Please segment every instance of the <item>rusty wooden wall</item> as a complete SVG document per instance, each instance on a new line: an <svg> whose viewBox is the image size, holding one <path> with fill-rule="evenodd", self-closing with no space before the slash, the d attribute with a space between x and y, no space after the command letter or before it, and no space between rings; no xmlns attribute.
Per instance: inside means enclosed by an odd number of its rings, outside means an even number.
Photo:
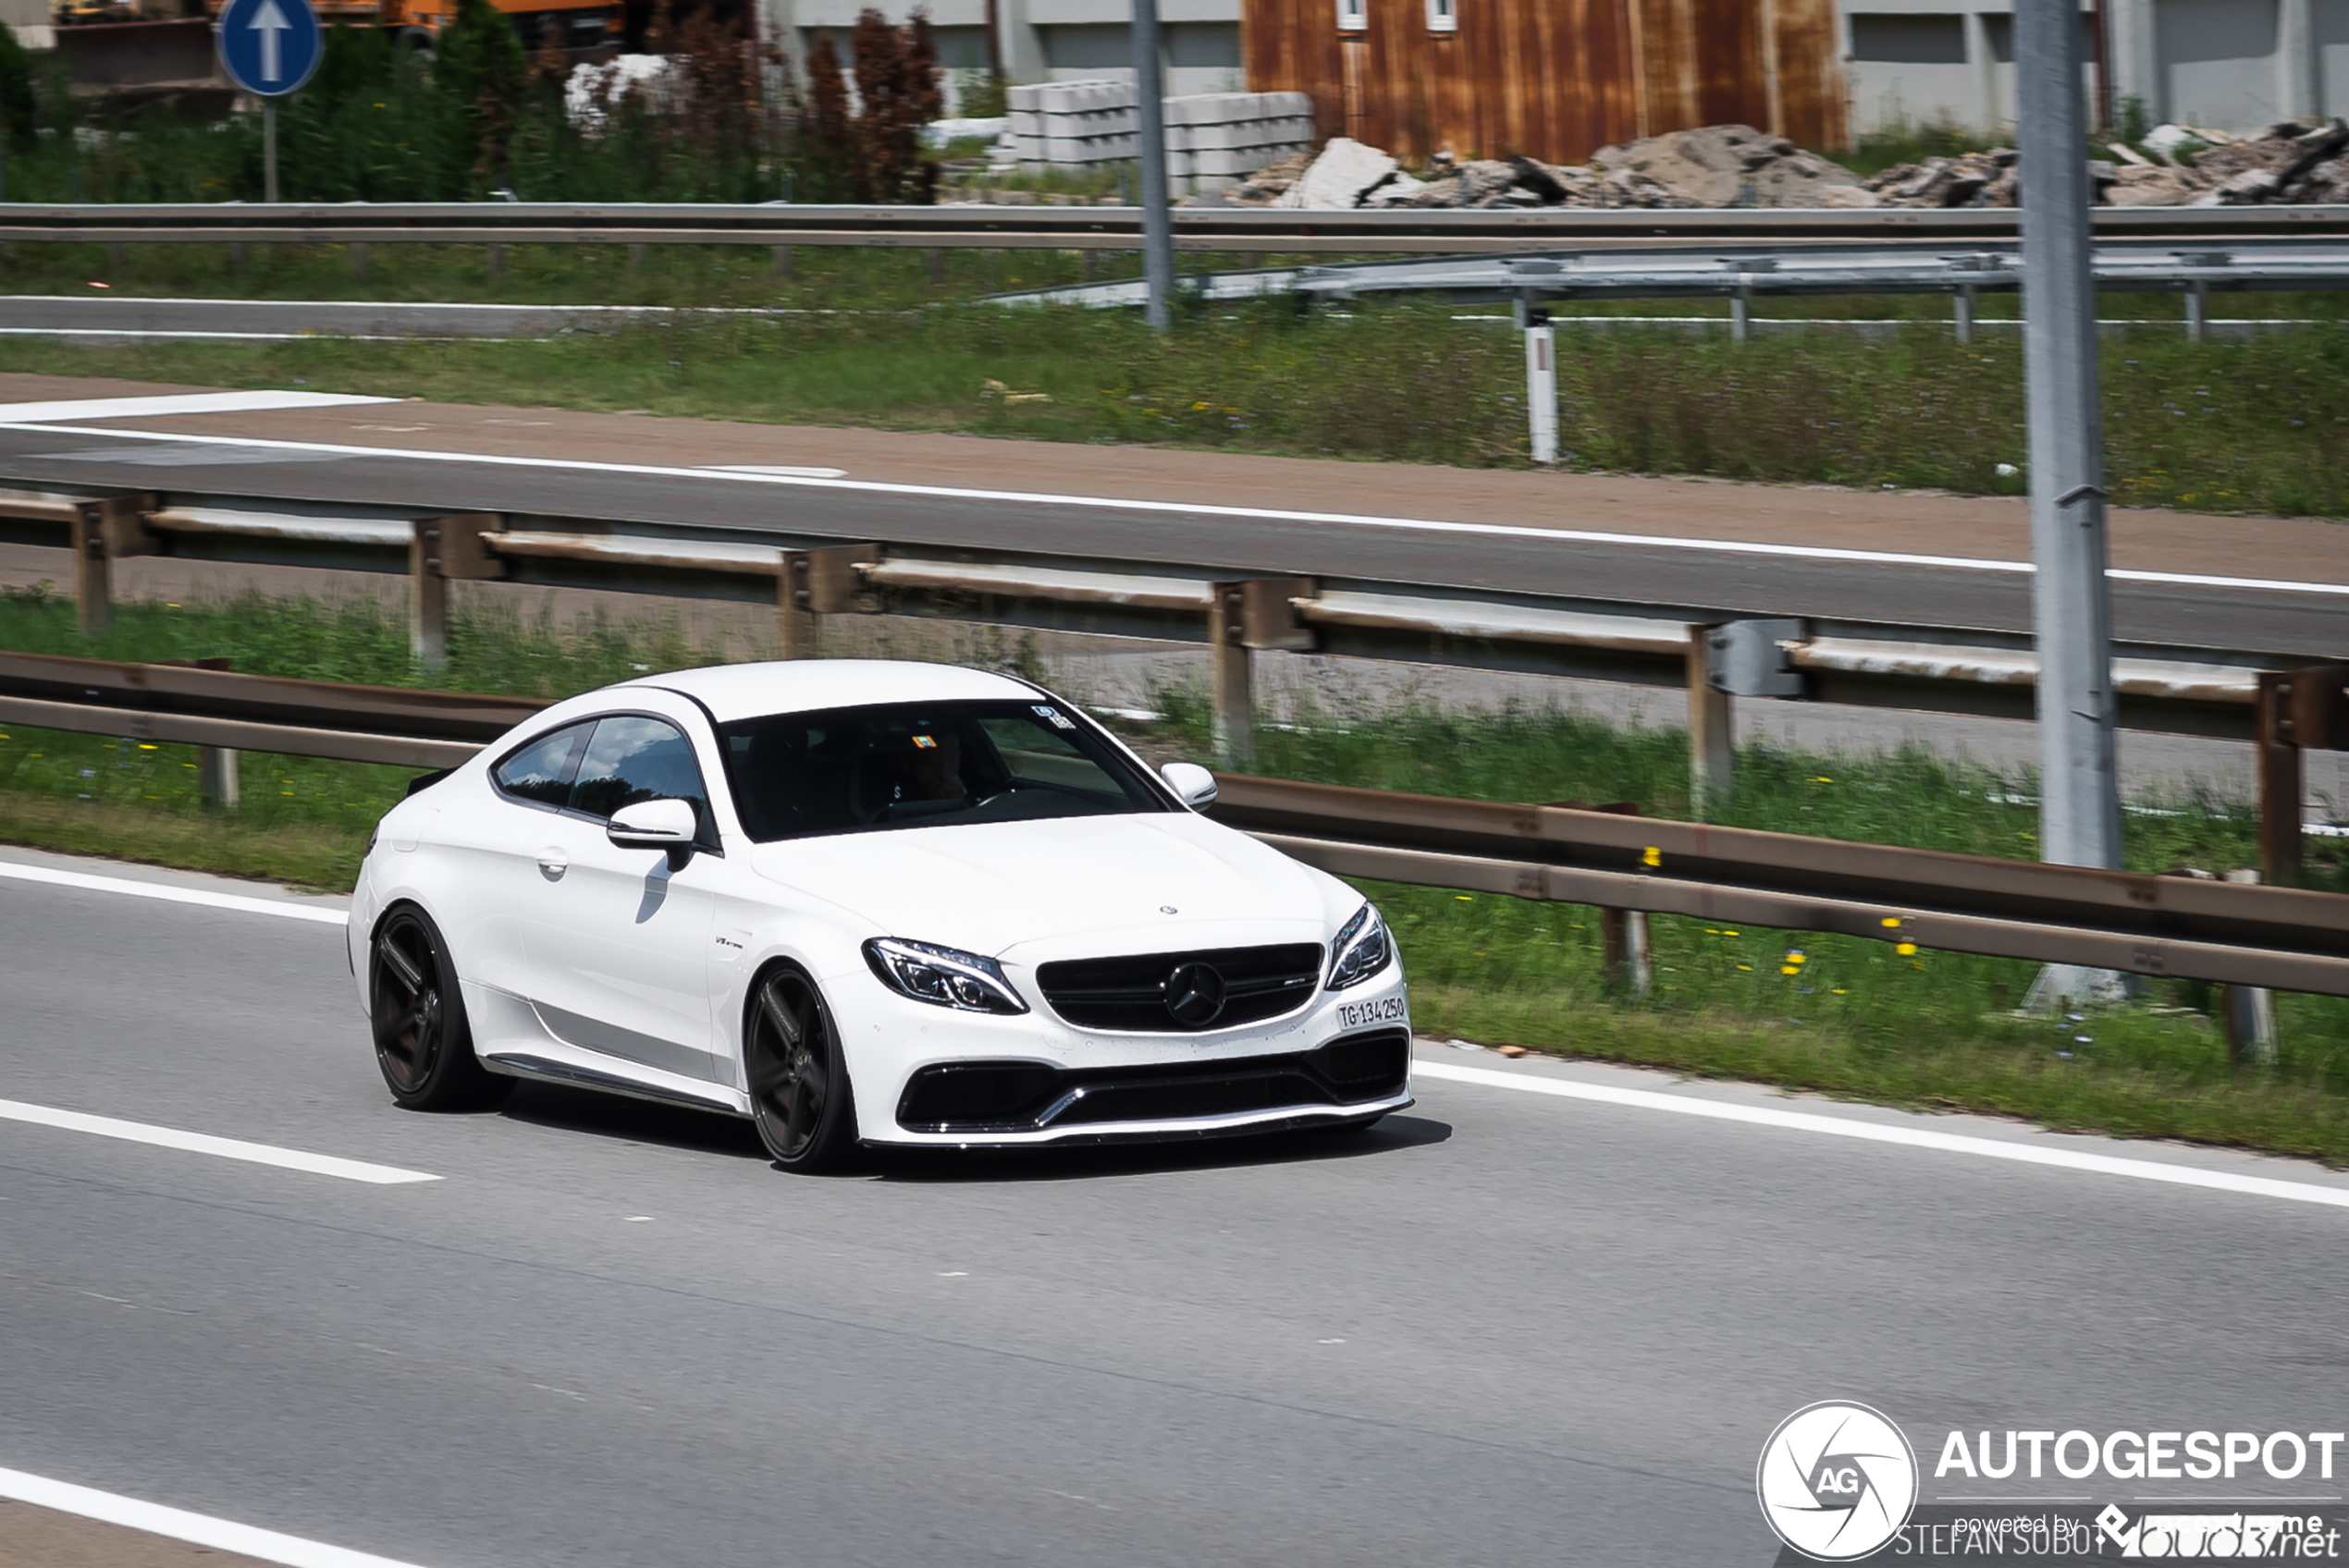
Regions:
<svg viewBox="0 0 2349 1568"><path fill-rule="evenodd" d="M1369 26L1359 33L1337 31L1335 0L1244 0L1243 40L1249 90L1308 92L1322 136L1347 135L1390 151L1414 167L1445 145L1465 158L1524 153L1553 162L1580 162L1603 144L1709 124L1744 123L1816 148L1840 147L1847 138L1846 93L1836 0L1456 0L1457 28L1450 34L1429 31L1425 0L1365 0Z"/></svg>

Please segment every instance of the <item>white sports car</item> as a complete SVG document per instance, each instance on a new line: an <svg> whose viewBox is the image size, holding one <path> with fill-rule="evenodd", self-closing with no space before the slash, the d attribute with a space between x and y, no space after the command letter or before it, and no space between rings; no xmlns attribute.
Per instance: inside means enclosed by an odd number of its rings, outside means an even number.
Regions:
<svg viewBox="0 0 2349 1568"><path fill-rule="evenodd" d="M559 703L454 770L422 779L377 827L353 897L351 951L384 1077L400 1106L432 1110L493 1104L519 1078L544 1079L750 1117L779 1164L798 1170L836 1166L855 1145L1008 1145L1182 1138L1296 1128L1365 1126L1411 1103L1408 1004L1401 962L1376 910L1343 883L1196 813L1216 791L1206 769L1178 762L1155 772L1078 709L1022 680L951 666L841 660L742 665L646 677Z"/></svg>

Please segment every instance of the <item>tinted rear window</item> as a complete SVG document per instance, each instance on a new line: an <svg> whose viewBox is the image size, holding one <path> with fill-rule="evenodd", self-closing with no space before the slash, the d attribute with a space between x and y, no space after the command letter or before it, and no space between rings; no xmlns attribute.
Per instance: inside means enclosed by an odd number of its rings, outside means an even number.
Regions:
<svg viewBox="0 0 2349 1568"><path fill-rule="evenodd" d="M777 716L719 726L730 783L744 827L756 841L862 831L1173 810L1126 759L1086 727L1051 704L1013 702L955 702L933 704L888 704Z"/></svg>

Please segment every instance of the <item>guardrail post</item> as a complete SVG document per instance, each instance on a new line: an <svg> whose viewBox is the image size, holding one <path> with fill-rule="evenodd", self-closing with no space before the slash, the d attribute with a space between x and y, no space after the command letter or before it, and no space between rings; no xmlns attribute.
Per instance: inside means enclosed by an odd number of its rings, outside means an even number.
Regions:
<svg viewBox="0 0 2349 1568"><path fill-rule="evenodd" d="M448 658L448 582L454 580L502 580L509 574L505 564L492 553L493 539L502 521L497 513L473 513L417 519L413 524L411 555L412 655L429 671L444 668Z"/></svg>
<svg viewBox="0 0 2349 1568"><path fill-rule="evenodd" d="M144 510L152 508L153 496L117 496L77 504L71 537L76 565L76 587L79 627L85 636L104 635L111 624L111 559L160 553L160 543L145 524Z"/></svg>
<svg viewBox="0 0 2349 1568"><path fill-rule="evenodd" d="M1691 763L1691 792L1692 811L1700 819L1728 796L1733 782L1735 756L1731 694L1712 683L1709 639L1716 627L1695 624L1689 628L1687 664L1688 719Z"/></svg>
<svg viewBox="0 0 2349 1568"><path fill-rule="evenodd" d="M439 672L446 665L448 650L448 593L443 557L441 518L415 519L411 551L411 655L429 672Z"/></svg>
<svg viewBox="0 0 2349 1568"><path fill-rule="evenodd" d="M1792 668L1785 644L1805 639L1805 623L1795 619L1752 619L1689 627L1687 672L1692 804L1700 815L1725 801L1734 782L1735 751L1732 697L1800 698L1805 694L1803 677Z"/></svg>
<svg viewBox="0 0 2349 1568"><path fill-rule="evenodd" d="M237 240L230 243L230 260L232 275L241 277L247 272L249 262L249 248L247 240Z"/></svg>
<svg viewBox="0 0 2349 1568"><path fill-rule="evenodd" d="M487 260L489 276L494 279L501 277L503 273L505 246L498 242L490 242L487 247Z"/></svg>
<svg viewBox="0 0 2349 1568"><path fill-rule="evenodd" d="M931 248L925 251L929 280L933 287L943 287L947 277L947 260L945 251L941 248Z"/></svg>
<svg viewBox="0 0 2349 1568"><path fill-rule="evenodd" d="M1230 765L1252 761L1255 717L1252 689L1252 653L1244 641L1243 584L1217 584L1214 596L1215 606L1211 615L1211 717L1213 744L1219 758Z"/></svg>
<svg viewBox="0 0 2349 1568"><path fill-rule="evenodd" d="M867 543L784 552L778 589L779 628L784 659L818 657L819 618L827 615L866 613L877 607L865 590L861 570L880 558L880 546Z"/></svg>
<svg viewBox="0 0 2349 1568"><path fill-rule="evenodd" d="M1739 286L1730 296L1730 315L1731 336L1734 343L1743 344L1751 340L1751 325L1750 290Z"/></svg>
<svg viewBox="0 0 2349 1568"><path fill-rule="evenodd" d="M1607 985L1619 986L1634 997L1646 997L1652 986L1652 963L1647 913L1603 907L1598 910L1603 947L1603 971Z"/></svg>
<svg viewBox="0 0 2349 1568"><path fill-rule="evenodd" d="M1317 586L1311 578L1271 578L1214 584L1210 622L1211 721L1215 750L1226 762L1238 763L1252 759L1256 717L1252 687L1252 655L1255 651L1310 651L1318 645L1316 635L1298 612L1298 600L1313 597Z"/></svg>
<svg viewBox="0 0 2349 1568"><path fill-rule="evenodd" d="M2189 283L2185 298L2185 327L2187 341L2196 343L2203 341L2206 335L2208 287L2204 281L2198 279Z"/></svg>
<svg viewBox="0 0 2349 1568"><path fill-rule="evenodd" d="M2294 707L2301 671L2269 671L2260 673L2257 714L2260 871L2269 884L2297 886L2304 852L2303 815L2305 772Z"/></svg>
<svg viewBox="0 0 2349 1568"><path fill-rule="evenodd" d="M236 810L240 802L240 753L237 749L199 744L196 748L200 795L206 802L225 810Z"/></svg>
<svg viewBox="0 0 2349 1568"><path fill-rule="evenodd" d="M2238 1066L2273 1067L2277 1056L2278 1037L2272 991L2262 987L2229 985L2220 986L2224 1027L2231 1062ZM2238 870L2226 874L2224 880L2232 883L2258 884L2263 878L2258 871Z"/></svg>
<svg viewBox="0 0 2349 1568"><path fill-rule="evenodd" d="M1961 285L1954 290L1954 316L1953 330L1955 342L1961 346L1970 345L1974 336L1975 303L1975 290L1973 285Z"/></svg>
<svg viewBox="0 0 2349 1568"><path fill-rule="evenodd" d="M79 628L83 636L95 637L105 633L111 623L110 567L101 526L102 503L89 502L79 505L70 533L75 562L75 583Z"/></svg>
<svg viewBox="0 0 2349 1568"><path fill-rule="evenodd" d="M789 245L776 245L771 248L772 270L778 278L790 278L793 272L793 248Z"/></svg>
<svg viewBox="0 0 2349 1568"><path fill-rule="evenodd" d="M2296 888L2302 879L2304 849L2305 750L2349 750L2349 664L2260 673L2256 723L2259 785L2261 874L2269 884Z"/></svg>
<svg viewBox="0 0 2349 1568"><path fill-rule="evenodd" d="M644 242L631 242L626 247L628 270L632 273L641 272L645 263L647 247Z"/></svg>

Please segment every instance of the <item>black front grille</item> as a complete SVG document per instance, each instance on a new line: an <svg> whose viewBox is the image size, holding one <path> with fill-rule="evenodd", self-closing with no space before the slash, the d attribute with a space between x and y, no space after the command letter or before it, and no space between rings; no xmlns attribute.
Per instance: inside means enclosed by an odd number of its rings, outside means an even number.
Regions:
<svg viewBox="0 0 2349 1568"><path fill-rule="evenodd" d="M1055 962L1040 966L1037 978L1047 999L1061 1018L1079 1027L1141 1033L1186 1033L1260 1023L1293 1011L1310 999L1320 983L1323 950L1319 944L1309 943ZM1222 1009L1201 1022L1186 1022L1170 1011L1169 982L1178 969L1194 964L1208 966L1221 978L1224 998Z"/></svg>
<svg viewBox="0 0 2349 1568"><path fill-rule="evenodd" d="M1195 1120L1284 1109L1339 1109L1387 1099L1401 1092L1409 1076L1409 1035L1400 1028L1342 1037L1312 1051L1197 1062L1104 1069L1057 1069L1036 1063L1002 1061L941 1064L921 1070L908 1082L898 1109L898 1121L909 1131L934 1133L1017 1133L1083 1124Z"/></svg>

